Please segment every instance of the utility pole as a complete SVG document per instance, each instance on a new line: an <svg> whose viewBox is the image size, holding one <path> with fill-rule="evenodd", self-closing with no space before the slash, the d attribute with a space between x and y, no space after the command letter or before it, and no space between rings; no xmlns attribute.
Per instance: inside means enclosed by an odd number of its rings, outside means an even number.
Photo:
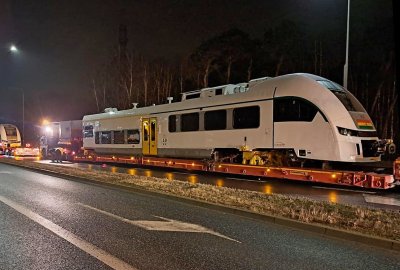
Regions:
<svg viewBox="0 0 400 270"><path fill-rule="evenodd" d="M397 93L397 104L399 104L400 96L399 81L400 83L400 72L399 68L400 58L400 39L399 35L395 34L400 30L398 26L396 27L400 22L399 16L400 14L398 10L400 7L399 1L397 0L392 0L393 6L393 23L394 29L393 33L395 41L395 58L396 56L395 63L395 90ZM398 117L398 121L400 121L400 107L399 109L397 105ZM398 145L400 145L400 140L398 136L398 140ZM400 127L397 127L397 132L399 132Z"/></svg>
<svg viewBox="0 0 400 270"><path fill-rule="evenodd" d="M118 53L119 53L118 57L119 87L118 99L117 103L120 108L129 108L125 106L131 106L129 98L125 94L127 85L126 85L129 73L128 68L128 57L127 53L128 35L128 29L126 21L126 12L124 8L120 12L121 21L119 25L118 34Z"/></svg>
<svg viewBox="0 0 400 270"><path fill-rule="evenodd" d="M344 88L346 88L347 90L348 78L348 63L349 45L349 28L350 10L350 0L348 0L347 25L346 45L346 56L344 68L343 84Z"/></svg>
<svg viewBox="0 0 400 270"><path fill-rule="evenodd" d="M24 103L25 105L24 98L25 100L24 95L24 90L22 90L22 131L21 146L24 146L25 138L25 114L24 110L25 112Z"/></svg>

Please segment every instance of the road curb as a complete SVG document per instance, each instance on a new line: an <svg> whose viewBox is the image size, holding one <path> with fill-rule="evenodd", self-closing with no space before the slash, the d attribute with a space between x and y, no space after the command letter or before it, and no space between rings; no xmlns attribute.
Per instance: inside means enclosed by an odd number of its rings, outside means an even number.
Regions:
<svg viewBox="0 0 400 270"><path fill-rule="evenodd" d="M393 240L372 236L350 231L334 228L318 224L305 223L300 221L294 220L288 218L253 212L247 210L215 203L171 194L159 191L148 190L140 187L134 187L127 185L116 183L112 183L95 180L89 178L81 177L39 168L35 168L19 164L4 162L0 161L1 163L24 168L36 172L68 180L72 180L85 183L89 183L113 188L130 192L135 192L144 193L150 195L156 195L166 198L185 203L189 203L194 205L237 215L244 217L271 223L288 227L331 237L365 244L371 246L387 249L395 251L400 251L400 241Z"/></svg>

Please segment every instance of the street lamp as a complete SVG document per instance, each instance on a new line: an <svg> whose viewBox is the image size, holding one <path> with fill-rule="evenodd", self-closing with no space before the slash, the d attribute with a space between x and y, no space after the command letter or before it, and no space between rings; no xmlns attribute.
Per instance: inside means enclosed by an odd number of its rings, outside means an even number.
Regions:
<svg viewBox="0 0 400 270"><path fill-rule="evenodd" d="M9 49L12 53L17 53L18 52L18 48L14 45L11 45Z"/></svg>
<svg viewBox="0 0 400 270"><path fill-rule="evenodd" d="M347 88L348 80L348 57L349 51L348 53L349 47L349 28L350 10L350 0L348 0L347 25L346 45L346 56L344 68L343 84L344 88L348 89Z"/></svg>
<svg viewBox="0 0 400 270"><path fill-rule="evenodd" d="M25 119L25 107L24 109L25 101L24 92L22 89L22 133L21 144L22 146L24 139L25 141L25 123L24 125ZM19 52L18 48L14 45L11 45L9 49L11 53L16 54L20 53Z"/></svg>

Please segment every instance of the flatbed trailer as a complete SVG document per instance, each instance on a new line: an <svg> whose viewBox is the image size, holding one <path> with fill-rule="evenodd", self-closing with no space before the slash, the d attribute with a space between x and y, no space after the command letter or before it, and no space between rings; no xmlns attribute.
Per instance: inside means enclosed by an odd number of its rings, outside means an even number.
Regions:
<svg viewBox="0 0 400 270"><path fill-rule="evenodd" d="M394 177L395 181L400 182L400 157L396 159L394 163L393 168Z"/></svg>
<svg viewBox="0 0 400 270"><path fill-rule="evenodd" d="M74 161L79 162L111 163L122 164L128 164L190 170L197 171L212 172L228 174L253 176L267 178L271 178L320 183L372 189L389 189L395 187L400 180L400 158L394 162L394 174L380 174L372 172L356 171L315 169L288 167L280 167L262 166L212 162L197 160L150 157L118 156L80 155L74 157Z"/></svg>

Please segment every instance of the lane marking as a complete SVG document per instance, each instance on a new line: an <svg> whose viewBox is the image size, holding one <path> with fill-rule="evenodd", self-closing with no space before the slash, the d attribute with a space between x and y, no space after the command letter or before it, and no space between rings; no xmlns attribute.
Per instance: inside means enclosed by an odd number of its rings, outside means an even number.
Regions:
<svg viewBox="0 0 400 270"><path fill-rule="evenodd" d="M383 204L387 205L400 206L400 200L396 199L397 198L379 196L367 195L363 195L366 202L370 203Z"/></svg>
<svg viewBox="0 0 400 270"><path fill-rule="evenodd" d="M12 174L12 172L8 171L0 171L0 174Z"/></svg>
<svg viewBox="0 0 400 270"><path fill-rule="evenodd" d="M81 206L103 214L121 221L144 229L152 231L178 232L206 233L232 241L239 243L242 243L239 241L231 238L202 226L196 224L188 223L166 218L158 216L153 216L164 221L156 221L136 220L132 220L125 218L119 216L108 212L103 210L98 209L94 207L80 203L76 203Z"/></svg>
<svg viewBox="0 0 400 270"><path fill-rule="evenodd" d="M196 174L191 173L177 172L171 172L172 174L176 174L189 175L198 175Z"/></svg>
<svg viewBox="0 0 400 270"><path fill-rule="evenodd" d="M30 210L21 205L6 198L0 195L0 201L42 226L73 245L84 251L95 258L114 269L119 270L138 270L125 262L90 243L73 234L73 233L63 228L49 220Z"/></svg>
<svg viewBox="0 0 400 270"><path fill-rule="evenodd" d="M338 188L333 188L318 186L312 186L312 188L321 189L334 190L350 192L357 193L372 194L376 194L376 192L370 191L362 191L346 189Z"/></svg>
<svg viewBox="0 0 400 270"><path fill-rule="evenodd" d="M246 179L238 178L233 178L227 177L226 179L234 180L238 180L246 182L251 182L264 183L269 181L259 180Z"/></svg>

